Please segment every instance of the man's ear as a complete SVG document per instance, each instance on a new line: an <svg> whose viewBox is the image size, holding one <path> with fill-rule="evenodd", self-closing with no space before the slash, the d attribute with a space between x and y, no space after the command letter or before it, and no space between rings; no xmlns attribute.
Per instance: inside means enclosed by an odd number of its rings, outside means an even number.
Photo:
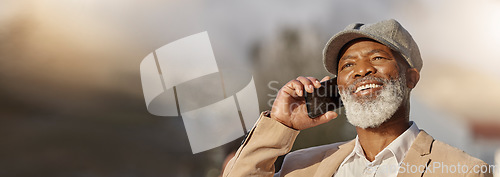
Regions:
<svg viewBox="0 0 500 177"><path fill-rule="evenodd" d="M420 74L419 71L415 68L408 68L406 71L406 84L408 88L413 89L416 85L418 82L420 78Z"/></svg>

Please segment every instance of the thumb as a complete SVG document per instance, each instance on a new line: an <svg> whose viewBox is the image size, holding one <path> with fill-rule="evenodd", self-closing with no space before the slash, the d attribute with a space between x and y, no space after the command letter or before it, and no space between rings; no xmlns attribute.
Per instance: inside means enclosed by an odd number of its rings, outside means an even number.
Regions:
<svg viewBox="0 0 500 177"><path fill-rule="evenodd" d="M317 125L329 122L329 121L334 119L339 116L338 115L336 112L332 111L328 111L328 112L324 114L317 118L316 117L316 121Z"/></svg>

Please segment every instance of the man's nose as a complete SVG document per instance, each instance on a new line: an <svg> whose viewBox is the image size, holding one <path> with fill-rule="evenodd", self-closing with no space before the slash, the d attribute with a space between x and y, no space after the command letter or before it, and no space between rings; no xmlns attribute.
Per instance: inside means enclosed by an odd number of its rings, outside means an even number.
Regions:
<svg viewBox="0 0 500 177"><path fill-rule="evenodd" d="M354 77L356 78L368 76L369 74L373 74L377 72L376 68L374 68L372 64L368 62L360 62L355 65L355 70Z"/></svg>

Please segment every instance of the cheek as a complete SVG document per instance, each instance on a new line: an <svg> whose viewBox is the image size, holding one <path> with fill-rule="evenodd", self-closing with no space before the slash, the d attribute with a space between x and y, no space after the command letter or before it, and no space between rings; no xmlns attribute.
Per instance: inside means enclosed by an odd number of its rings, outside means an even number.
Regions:
<svg viewBox="0 0 500 177"><path fill-rule="evenodd" d="M389 64L391 65L378 66L377 69L378 72L383 74L383 75L387 76L388 79L395 79L399 77L399 68L397 64Z"/></svg>
<svg viewBox="0 0 500 177"><path fill-rule="evenodd" d="M340 92L342 92L346 87L347 89L348 81L348 76L340 74L337 78L337 84Z"/></svg>

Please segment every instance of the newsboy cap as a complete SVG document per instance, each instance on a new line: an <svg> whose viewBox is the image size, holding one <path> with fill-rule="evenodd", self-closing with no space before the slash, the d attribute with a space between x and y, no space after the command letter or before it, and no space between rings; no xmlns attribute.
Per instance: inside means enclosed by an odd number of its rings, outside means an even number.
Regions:
<svg viewBox="0 0 500 177"><path fill-rule="evenodd" d="M416 68L419 72L423 65L423 64L417 44L407 30L397 21L393 19L389 19L372 24L355 23L349 25L342 31L334 35L327 43L323 51L323 59L324 65L328 72L337 75L339 55L342 47L352 40L360 38L369 38L377 41L402 55L411 68Z"/></svg>

